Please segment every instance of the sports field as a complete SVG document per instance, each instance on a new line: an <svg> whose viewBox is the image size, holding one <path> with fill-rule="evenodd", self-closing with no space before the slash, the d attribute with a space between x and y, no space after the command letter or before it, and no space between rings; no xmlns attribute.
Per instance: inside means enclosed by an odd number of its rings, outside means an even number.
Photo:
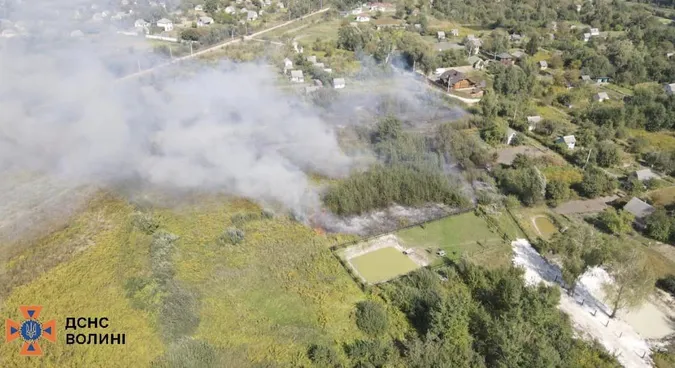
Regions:
<svg viewBox="0 0 675 368"><path fill-rule="evenodd" d="M350 261L352 265L365 280L370 283L377 283L389 280L397 276L405 274L418 268L419 266L399 250L392 247L385 247L351 259Z"/></svg>
<svg viewBox="0 0 675 368"><path fill-rule="evenodd" d="M403 241L405 247L412 248L440 249L445 251L448 259L455 260L465 257L478 264L490 267L497 267L510 264L509 256L511 251L509 246L501 239L499 235L491 230L485 220L470 212L446 218L420 226L399 231L395 234ZM506 214L495 215L495 219L501 229L511 237L516 237L520 236L517 226Z"/></svg>

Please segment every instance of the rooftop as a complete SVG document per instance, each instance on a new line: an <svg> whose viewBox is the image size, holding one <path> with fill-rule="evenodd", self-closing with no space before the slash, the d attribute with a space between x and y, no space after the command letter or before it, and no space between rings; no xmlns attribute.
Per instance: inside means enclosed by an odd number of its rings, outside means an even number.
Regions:
<svg viewBox="0 0 675 368"><path fill-rule="evenodd" d="M632 214L637 218L643 218L649 215L655 211L654 207L634 196L624 207L623 209L628 212Z"/></svg>

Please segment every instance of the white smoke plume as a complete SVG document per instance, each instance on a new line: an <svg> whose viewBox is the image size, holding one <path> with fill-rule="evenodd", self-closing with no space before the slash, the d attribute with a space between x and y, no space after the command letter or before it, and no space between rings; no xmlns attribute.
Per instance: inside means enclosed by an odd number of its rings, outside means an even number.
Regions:
<svg viewBox="0 0 675 368"><path fill-rule="evenodd" d="M118 83L119 74L111 68L111 60L127 68L137 66L139 55L125 52L123 47L114 52L110 48L110 39L119 40L107 27L101 27L97 34L76 38L70 37L71 30L83 28L82 21L73 21L71 15L79 6L66 0L23 2L5 17L16 25L19 20L28 34L0 41L0 181L11 180L9 172L25 171L38 172L77 184L107 185L132 180L172 189L203 190L221 192L256 200L280 203L293 210L304 210L317 205L317 195L310 187L306 173L313 172L334 176L348 172L351 160L340 151L333 129L321 120L313 109L275 86L278 74L262 64L235 64L224 62L217 67L202 67L183 76L154 75L152 83L135 80ZM43 5L43 10L31 12Z"/></svg>

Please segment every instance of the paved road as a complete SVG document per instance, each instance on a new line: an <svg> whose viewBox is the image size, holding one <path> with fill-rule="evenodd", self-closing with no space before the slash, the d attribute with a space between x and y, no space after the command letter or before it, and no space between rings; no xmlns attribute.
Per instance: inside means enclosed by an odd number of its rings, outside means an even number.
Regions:
<svg viewBox="0 0 675 368"><path fill-rule="evenodd" d="M587 200L574 200L561 204L553 210L557 213L565 215L571 214L588 213L600 212L609 206L607 203L614 201L620 197L613 195L614 196L601 197L593 199Z"/></svg>
<svg viewBox="0 0 675 368"><path fill-rule="evenodd" d="M175 58L168 62L119 78L117 81L120 82L133 79L150 74L156 70L194 58L201 56L220 49L229 45L241 42L242 38L236 38L193 53L182 57ZM328 11L331 7L328 7L306 15L280 24L260 31L244 37L246 40L261 36L266 33L286 26L315 15Z"/></svg>

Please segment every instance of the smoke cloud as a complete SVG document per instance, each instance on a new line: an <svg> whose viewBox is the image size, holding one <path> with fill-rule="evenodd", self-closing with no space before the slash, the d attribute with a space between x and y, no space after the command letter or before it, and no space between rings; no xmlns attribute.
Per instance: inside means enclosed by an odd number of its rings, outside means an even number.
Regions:
<svg viewBox="0 0 675 368"><path fill-rule="evenodd" d="M350 169L351 160L340 151L334 131L311 107L275 86L278 74L267 66L253 63L239 64L224 62L215 67L191 68L189 75L153 75L153 82L134 80L118 83L119 69L111 68L111 62L128 67L137 65L139 55L124 52L124 47L110 48L112 38L118 45L121 36L109 35L111 31L104 26L95 36L69 37L72 31L84 27L82 21L73 21L72 16L79 4L59 0L22 5L6 16L15 26L19 21L27 34L0 41L0 182L10 180L10 172L23 171L38 172L80 185L85 184L104 185L137 180L169 189L217 191L262 201L278 202L291 209L304 210L317 205L317 196L310 186L306 173L315 172L331 176L343 175Z"/></svg>

